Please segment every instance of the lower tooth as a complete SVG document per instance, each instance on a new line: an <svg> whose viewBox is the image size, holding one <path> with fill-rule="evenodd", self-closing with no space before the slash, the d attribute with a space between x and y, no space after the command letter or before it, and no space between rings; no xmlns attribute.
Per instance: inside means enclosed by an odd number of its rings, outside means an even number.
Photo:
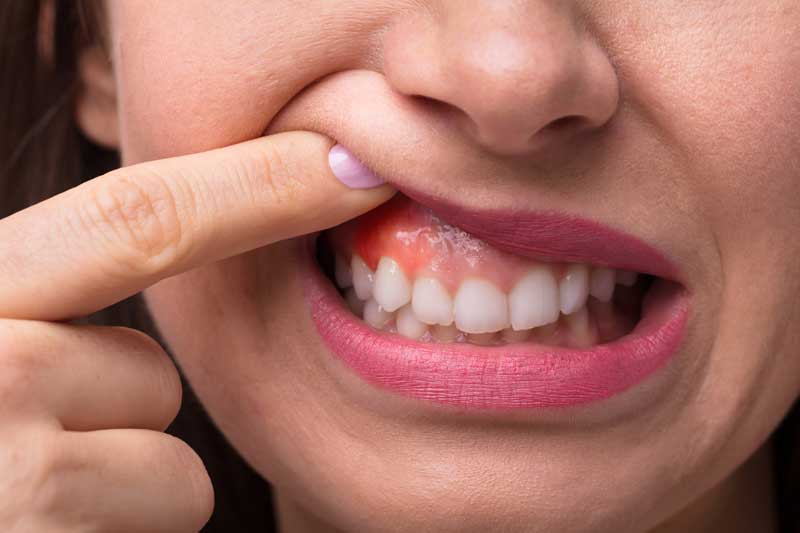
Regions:
<svg viewBox="0 0 800 533"><path fill-rule="evenodd" d="M427 325L417 319L411 306L412 305L406 305L397 311L396 322L397 331L399 334L412 339L418 339L424 335L427 330Z"/></svg>
<svg viewBox="0 0 800 533"><path fill-rule="evenodd" d="M454 325L444 326L438 325L432 327L431 330L434 339L439 342L452 342L456 341L461 333Z"/></svg>
<svg viewBox="0 0 800 533"><path fill-rule="evenodd" d="M380 329L387 325L394 317L394 313L389 312L385 310L373 299L369 299L364 305L363 314L363 318L365 322L376 329Z"/></svg>
<svg viewBox="0 0 800 533"><path fill-rule="evenodd" d="M564 317L569 329L570 342L575 346L583 348L591 346L596 343L596 331L590 320L587 308L585 307L572 314Z"/></svg>
<svg viewBox="0 0 800 533"><path fill-rule="evenodd" d="M495 332L487 332L489 333L469 334L467 336L467 340L472 343L480 345L488 345L494 342L496 334Z"/></svg>
<svg viewBox="0 0 800 533"><path fill-rule="evenodd" d="M352 313L356 315L361 316L363 313L365 303L363 300L359 299L354 289L350 288L345 291L344 297L347 304Z"/></svg>
<svg viewBox="0 0 800 533"><path fill-rule="evenodd" d="M536 328L532 331L531 335L536 342L544 344L555 344L558 338L559 332L559 322L555 322L550 324Z"/></svg>
<svg viewBox="0 0 800 533"><path fill-rule="evenodd" d="M511 328L507 328L501 332L501 337L503 341L510 343L516 343L523 342L527 341L530 335L531 330L515 330Z"/></svg>

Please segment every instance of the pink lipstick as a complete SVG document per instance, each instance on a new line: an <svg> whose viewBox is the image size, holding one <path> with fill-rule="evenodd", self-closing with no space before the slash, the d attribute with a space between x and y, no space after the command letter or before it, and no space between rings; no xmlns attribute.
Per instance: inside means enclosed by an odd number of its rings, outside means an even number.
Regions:
<svg viewBox="0 0 800 533"><path fill-rule="evenodd" d="M613 397L645 381L665 365L680 348L689 317L689 294L677 281L681 276L675 264L656 248L619 230L569 214L515 211L510 213L472 210L411 191L403 198L331 231L327 239L335 243L337 272L328 277L318 268L309 269L304 291L316 328L331 353L367 382L381 390L429 402L469 409L535 409L580 406ZM619 287L613 300L608 289L610 269L641 274L635 288ZM659 278L643 283L643 274ZM634 306L625 300L638 299Z"/></svg>

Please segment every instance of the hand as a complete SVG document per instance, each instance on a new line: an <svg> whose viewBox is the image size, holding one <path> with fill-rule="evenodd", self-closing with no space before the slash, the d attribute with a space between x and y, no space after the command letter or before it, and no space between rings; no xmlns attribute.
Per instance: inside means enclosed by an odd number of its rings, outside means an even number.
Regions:
<svg viewBox="0 0 800 533"><path fill-rule="evenodd" d="M159 344L142 333L127 328L72 325L58 322L86 315L131 295L168 276L277 241L333 226L374 207L394 194L388 186L359 190L349 189L335 179L326 161L331 140L309 132L281 133L219 150L121 168L0 221L0 524L0 530L12 533L70 531L199 531L213 509L213 489L201 460L187 444L162 432L180 409L181 387L178 372Z"/></svg>

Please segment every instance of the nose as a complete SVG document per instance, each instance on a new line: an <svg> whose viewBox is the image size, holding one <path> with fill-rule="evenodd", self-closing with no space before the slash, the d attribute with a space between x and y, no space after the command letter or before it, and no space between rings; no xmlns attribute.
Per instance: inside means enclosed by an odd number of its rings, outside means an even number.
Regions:
<svg viewBox="0 0 800 533"><path fill-rule="evenodd" d="M506 156L528 153L602 127L615 113L619 100L617 75L604 50L582 30L583 24L573 12L573 2L562 0L475 0L467 2L442 0L428 3L424 11L408 15L387 30L384 51L384 73L391 86L399 93L437 104L430 109L444 109L454 114L461 129L487 150Z"/></svg>

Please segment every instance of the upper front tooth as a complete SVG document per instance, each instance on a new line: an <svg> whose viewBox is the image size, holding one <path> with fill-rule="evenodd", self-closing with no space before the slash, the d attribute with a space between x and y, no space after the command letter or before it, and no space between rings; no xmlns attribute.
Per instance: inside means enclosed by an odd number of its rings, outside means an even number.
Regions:
<svg viewBox="0 0 800 533"><path fill-rule="evenodd" d="M590 282L590 294L600 301L607 302L611 300L614 292L616 272L612 269L603 267L599 267L592 270Z"/></svg>
<svg viewBox="0 0 800 533"><path fill-rule="evenodd" d="M448 291L441 282L434 278L426 277L420 277L416 279L413 287L412 302L413 309L418 319L425 323L432 325L438 324L445 326L452 324L453 320L453 301Z"/></svg>
<svg viewBox="0 0 800 533"><path fill-rule="evenodd" d="M358 254L353 254L351 262L351 270L353 278L353 284L357 297L362 300L367 300L372 296L374 280L374 274Z"/></svg>
<svg viewBox="0 0 800 533"><path fill-rule="evenodd" d="M633 286L636 282L637 278L637 272L624 270L618 270L616 274L616 282L625 286L629 287Z"/></svg>
<svg viewBox="0 0 800 533"><path fill-rule="evenodd" d="M583 307L586 302L589 291L589 279L587 266L582 264L572 264L568 266L565 274L560 283L560 300L561 312L567 315L572 313Z"/></svg>
<svg viewBox="0 0 800 533"><path fill-rule="evenodd" d="M459 330L468 333L487 333L501 330L509 325L507 296L490 282L484 279L466 279L461 285L455 297L454 304L455 323Z"/></svg>
<svg viewBox="0 0 800 533"><path fill-rule="evenodd" d="M349 264L338 254L335 257L335 280L339 288L344 289L351 287L353 284L352 275L352 271Z"/></svg>
<svg viewBox="0 0 800 533"><path fill-rule="evenodd" d="M387 311L394 311L405 305L411 301L412 289L411 285L401 267L394 259L385 256L380 259L375 275L375 281L373 289L373 295L377 302Z"/></svg>
<svg viewBox="0 0 800 533"><path fill-rule="evenodd" d="M560 310L559 297L559 287L549 268L541 266L532 269L517 283L508 296L509 303L511 327L515 330L524 330L537 327L558 320Z"/></svg>

